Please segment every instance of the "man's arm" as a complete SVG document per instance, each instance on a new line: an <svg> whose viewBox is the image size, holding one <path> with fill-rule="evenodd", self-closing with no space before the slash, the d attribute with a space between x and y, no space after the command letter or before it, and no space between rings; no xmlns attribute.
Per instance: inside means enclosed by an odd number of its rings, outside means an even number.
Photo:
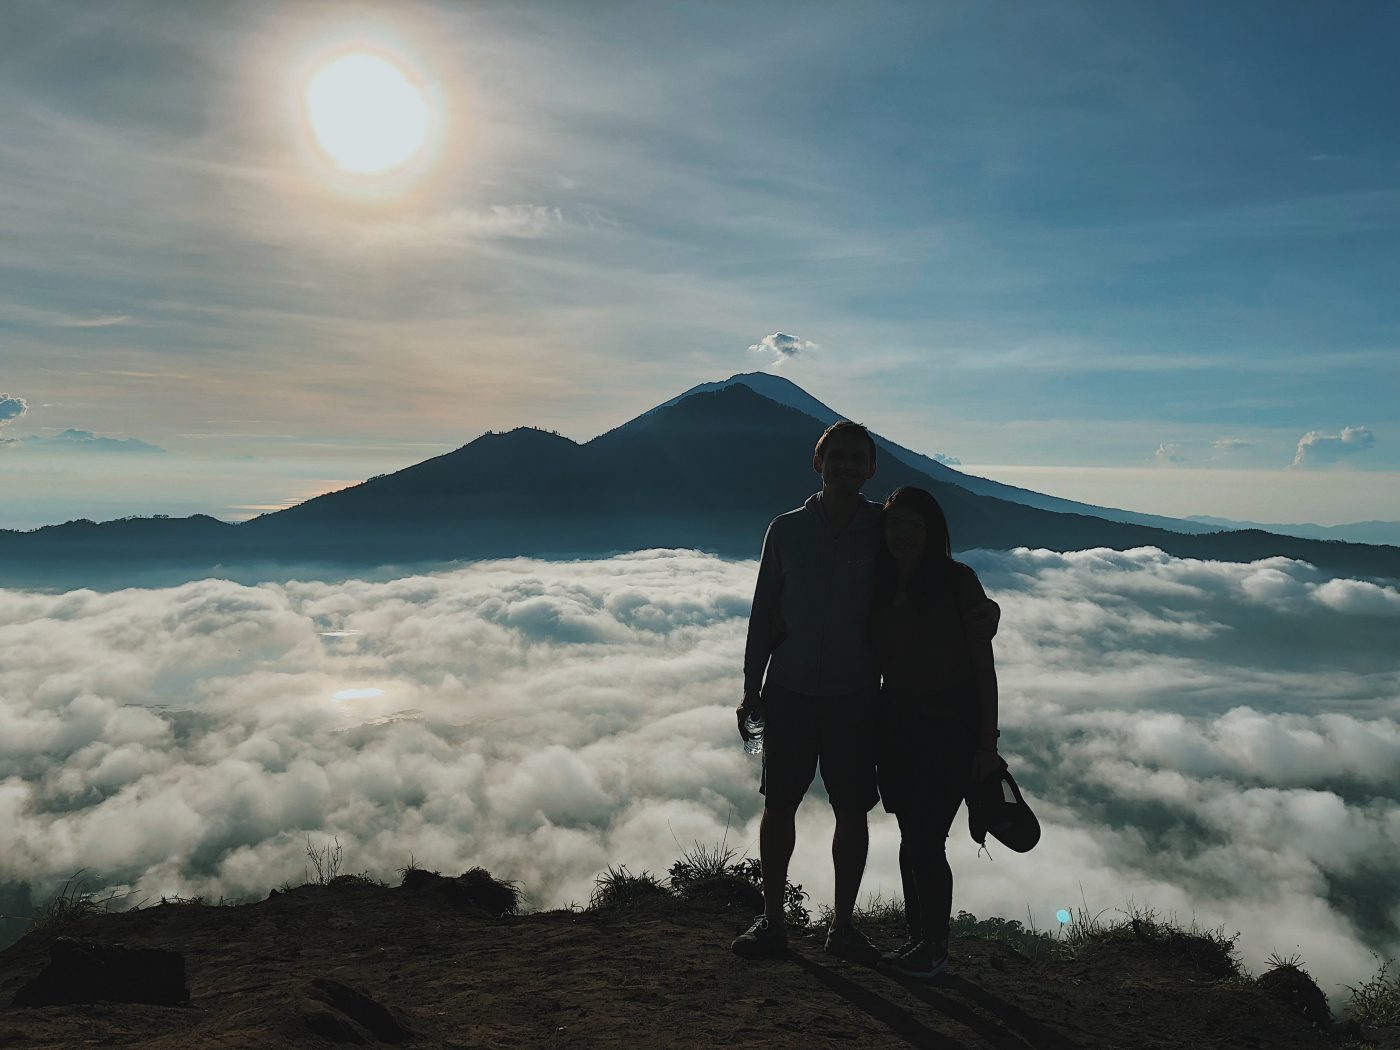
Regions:
<svg viewBox="0 0 1400 1050"><path fill-rule="evenodd" d="M751 708L760 712L759 695L767 665L777 637L775 627L778 622L782 585L782 573L772 524L765 535L749 621L743 666L743 700L736 714L741 725Z"/></svg>

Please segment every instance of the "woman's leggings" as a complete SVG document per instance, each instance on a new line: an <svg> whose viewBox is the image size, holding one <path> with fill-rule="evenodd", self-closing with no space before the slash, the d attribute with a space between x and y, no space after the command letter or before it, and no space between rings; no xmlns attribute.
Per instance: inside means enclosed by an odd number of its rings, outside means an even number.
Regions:
<svg viewBox="0 0 1400 1050"><path fill-rule="evenodd" d="M921 802L901 809L896 815L901 833L899 859L908 928L911 938L941 944L948 940L952 905L952 872L945 853L946 839L962 799L961 790L950 789Z"/></svg>

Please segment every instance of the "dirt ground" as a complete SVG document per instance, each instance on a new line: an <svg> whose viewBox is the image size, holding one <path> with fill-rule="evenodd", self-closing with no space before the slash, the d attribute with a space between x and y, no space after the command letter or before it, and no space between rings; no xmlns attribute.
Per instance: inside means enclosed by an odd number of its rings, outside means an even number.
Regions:
<svg viewBox="0 0 1400 1050"><path fill-rule="evenodd" d="M64 930L38 930L0 954L0 1007L7 1007L16 989L46 965L51 941L63 932L100 942L183 951L192 999L178 1007L107 1003L0 1010L0 1047L307 1048L378 1044L385 1039L423 1048L603 1047L892 1047L1081 1050L1253 1048L1284 1050L1345 1046L1343 1038L1312 1029L1292 1011L1247 982L1218 982L1152 944L1113 943L1086 950L1072 961L1034 963L1003 943L966 939L952 942L953 973L934 982L915 982L825 956L820 933L794 937L787 959L749 963L732 956L727 944L752 918L720 903L688 902L660 896L611 912L554 912L495 918L428 893L349 881L282 892L260 903L231 907L176 904L86 918ZM408 1035L373 1030L345 1013L325 991L327 978L383 1006ZM1400 1047L1400 1033L1369 1033L1379 1046ZM900 930L870 930L878 944L899 941Z"/></svg>

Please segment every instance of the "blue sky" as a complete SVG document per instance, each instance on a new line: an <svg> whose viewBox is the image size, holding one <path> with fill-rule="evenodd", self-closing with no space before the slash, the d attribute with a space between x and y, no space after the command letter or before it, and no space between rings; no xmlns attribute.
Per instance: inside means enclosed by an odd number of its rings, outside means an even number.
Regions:
<svg viewBox="0 0 1400 1050"><path fill-rule="evenodd" d="M451 449L487 430L535 423L584 441L696 383L768 367L911 448L956 456L971 470L1068 496L1163 513L1325 523L1400 516L1400 137L1394 133L1400 12L1393 4L1299 5L1078 4L356 4L70 4L8 3L0 31L0 380L2 527L145 511L240 517ZM391 54L422 86L438 132L413 165L384 179L346 177L317 152L299 115L306 79L329 54L356 45ZM50 447L33 441L71 428L158 445L165 455ZM747 348L779 330L812 344L782 364Z"/></svg>

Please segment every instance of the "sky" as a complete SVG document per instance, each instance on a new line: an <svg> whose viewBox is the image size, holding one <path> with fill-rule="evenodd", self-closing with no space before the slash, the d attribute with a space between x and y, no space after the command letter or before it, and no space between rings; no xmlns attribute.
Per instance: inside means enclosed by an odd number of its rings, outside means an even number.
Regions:
<svg viewBox="0 0 1400 1050"><path fill-rule="evenodd" d="M24 915L81 868L88 888L130 905L167 896L252 899L307 876L307 845L341 844L345 869L392 881L408 861L450 874L478 865L521 884L532 909L587 902L595 876L618 864L660 875L694 842L757 854L758 764L743 753L733 718L755 564L684 551L648 551L572 564L516 559L394 580L241 584L211 578L171 588L53 594L0 591L0 914ZM1056 910L1084 908L1110 922L1131 906L1240 936L1242 959L1257 974L1270 954L1298 955L1335 1004L1400 948L1400 678L1393 657L1400 589L1327 576L1282 557L1248 565L1179 560L1153 550L1058 552L1020 550L966 556L1004 610L996 647L1001 696L1001 750L1040 819L1044 837L1032 853L1017 856L994 842L981 858L960 813L949 839L957 908L1057 929ZM811 893L810 910L832 904L831 811L818 784L801 807L791 879ZM896 823L877 808L862 895L899 896Z"/></svg>
<svg viewBox="0 0 1400 1050"><path fill-rule="evenodd" d="M859 5L586 3L108 3L14 0L0 15L0 527L139 513L209 513L234 521L455 448L484 432L534 424L586 441L697 383L768 368L911 449L957 457L970 471L1081 499L1159 513L1321 523L1400 518L1400 140L1394 133L1400 12L1393 4L1303 5L870 3ZM307 108L310 85L348 52L385 57L413 84L418 110L387 113L390 130L422 125L422 148L382 174L348 172ZM350 114L374 151L376 94Z"/></svg>

